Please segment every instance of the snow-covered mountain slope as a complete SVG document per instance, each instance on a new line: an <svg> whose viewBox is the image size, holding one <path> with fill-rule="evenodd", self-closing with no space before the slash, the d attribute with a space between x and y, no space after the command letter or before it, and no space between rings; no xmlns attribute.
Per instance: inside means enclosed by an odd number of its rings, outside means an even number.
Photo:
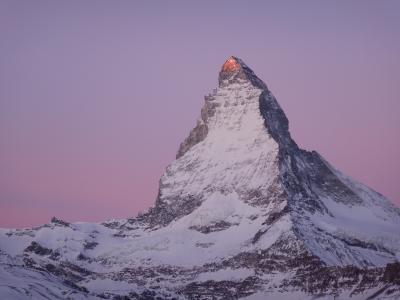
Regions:
<svg viewBox="0 0 400 300"><path fill-rule="evenodd" d="M177 159L170 164L160 181L159 195L153 208L133 219L108 221L102 224L78 223L70 224L54 218L50 224L33 229L0 231L1 296L11 299L79 299L83 298L130 299L263 299L313 299L317 296L339 299L395 299L399 298L400 258L400 211L381 195L358 183L336 170L317 153L301 150L290 137L287 118L267 86L239 58L231 57L224 64L219 75L219 87L205 97L205 103L196 126L179 148Z"/></svg>
<svg viewBox="0 0 400 300"><path fill-rule="evenodd" d="M270 239L269 228L282 217L288 229L299 238L310 253L316 255L328 265L382 266L394 260L400 248L400 213L390 202L371 190L342 175L317 154L300 150L290 137L287 119L270 91L240 59L230 58L224 65L220 74L219 88L208 96L197 126L181 146L177 160L170 165L162 178L154 216L156 225L168 223L190 213L210 206L209 201L216 198L215 204L226 199L234 199L257 208L258 212L250 223L254 224L255 231L248 234L263 237L252 244L260 244L264 237ZM191 227L200 230L207 227L211 230L229 228L240 225L238 220L228 219L239 213L229 211L227 204L228 211L222 214L219 210L212 218L186 217L197 223Z"/></svg>

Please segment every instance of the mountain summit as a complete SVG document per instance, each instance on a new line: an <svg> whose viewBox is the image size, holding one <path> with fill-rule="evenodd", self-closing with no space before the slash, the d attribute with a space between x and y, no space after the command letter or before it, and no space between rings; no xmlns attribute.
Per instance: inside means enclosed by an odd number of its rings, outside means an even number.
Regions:
<svg viewBox="0 0 400 300"><path fill-rule="evenodd" d="M227 59L223 65L219 74L219 87L233 83L238 80L247 80L253 83L253 85L262 89L267 89L267 87L242 60L236 57L232 56Z"/></svg>
<svg viewBox="0 0 400 300"><path fill-rule="evenodd" d="M301 150L290 136L288 120L271 91L241 59L232 56L223 64L218 79L220 86L207 96L196 125L179 147L176 159L167 168L160 180L159 193L153 208L133 219L113 220L101 224L81 223L71 224L55 218L50 224L27 230L1 230L0 235L0 257L2 264L0 294L9 299L37 298L42 299L51 294L51 298L99 299L312 299L316 297L352 299L379 299L383 297L400 297L400 283L396 274L400 271L400 211L381 195L338 171L317 153Z"/></svg>

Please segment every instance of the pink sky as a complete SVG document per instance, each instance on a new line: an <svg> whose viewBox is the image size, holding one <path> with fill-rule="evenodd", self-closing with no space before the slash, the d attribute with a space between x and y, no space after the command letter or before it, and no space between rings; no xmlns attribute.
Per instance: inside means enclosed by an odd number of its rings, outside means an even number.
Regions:
<svg viewBox="0 0 400 300"><path fill-rule="evenodd" d="M297 143L305 149L316 150L339 169L380 192L400 206L400 54L400 1L306 1L299 5L297 1L236 3L226 1L193 3L165 1L143 3L98 1L0 1L0 227L23 227L43 224L54 216L70 221L95 221L132 216L153 204L157 193L158 181L165 168L174 158L179 144L194 125L203 102L203 96L217 86L218 71L225 59L231 55L239 56L264 80L275 95L289 118L291 132Z"/></svg>

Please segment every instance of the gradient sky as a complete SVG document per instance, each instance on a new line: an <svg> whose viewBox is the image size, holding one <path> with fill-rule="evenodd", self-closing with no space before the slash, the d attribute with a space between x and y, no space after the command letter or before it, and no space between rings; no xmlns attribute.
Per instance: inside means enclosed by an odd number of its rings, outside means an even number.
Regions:
<svg viewBox="0 0 400 300"><path fill-rule="evenodd" d="M0 1L0 227L21 227L43 224L54 216L70 221L95 221L132 216L153 204L157 193L159 179L165 168L174 158L179 144L194 125L203 103L203 96L216 87L219 69L227 57L234 55L243 59L269 86L288 116L292 135L298 144L306 149L316 150L339 169L380 192L399 205L400 201L400 1L237 1L141 1L4 1Z"/></svg>

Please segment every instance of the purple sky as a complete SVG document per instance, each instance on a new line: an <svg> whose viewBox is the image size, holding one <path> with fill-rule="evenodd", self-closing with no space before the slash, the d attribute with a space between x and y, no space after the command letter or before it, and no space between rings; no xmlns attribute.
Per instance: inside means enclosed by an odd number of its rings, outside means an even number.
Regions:
<svg viewBox="0 0 400 300"><path fill-rule="evenodd" d="M316 150L339 169L380 192L399 205L400 199L400 1L295 1L255 2L213 1L207 2L135 1L0 1L0 227L20 227L37 225L48 222L52 215L71 221L94 221L131 216L153 204L156 197L159 179L165 168L174 158L179 144L194 125L203 102L203 96L217 86L218 71L225 59L231 55L239 56L265 81L277 98L289 118L291 133L299 145L310 150Z"/></svg>

